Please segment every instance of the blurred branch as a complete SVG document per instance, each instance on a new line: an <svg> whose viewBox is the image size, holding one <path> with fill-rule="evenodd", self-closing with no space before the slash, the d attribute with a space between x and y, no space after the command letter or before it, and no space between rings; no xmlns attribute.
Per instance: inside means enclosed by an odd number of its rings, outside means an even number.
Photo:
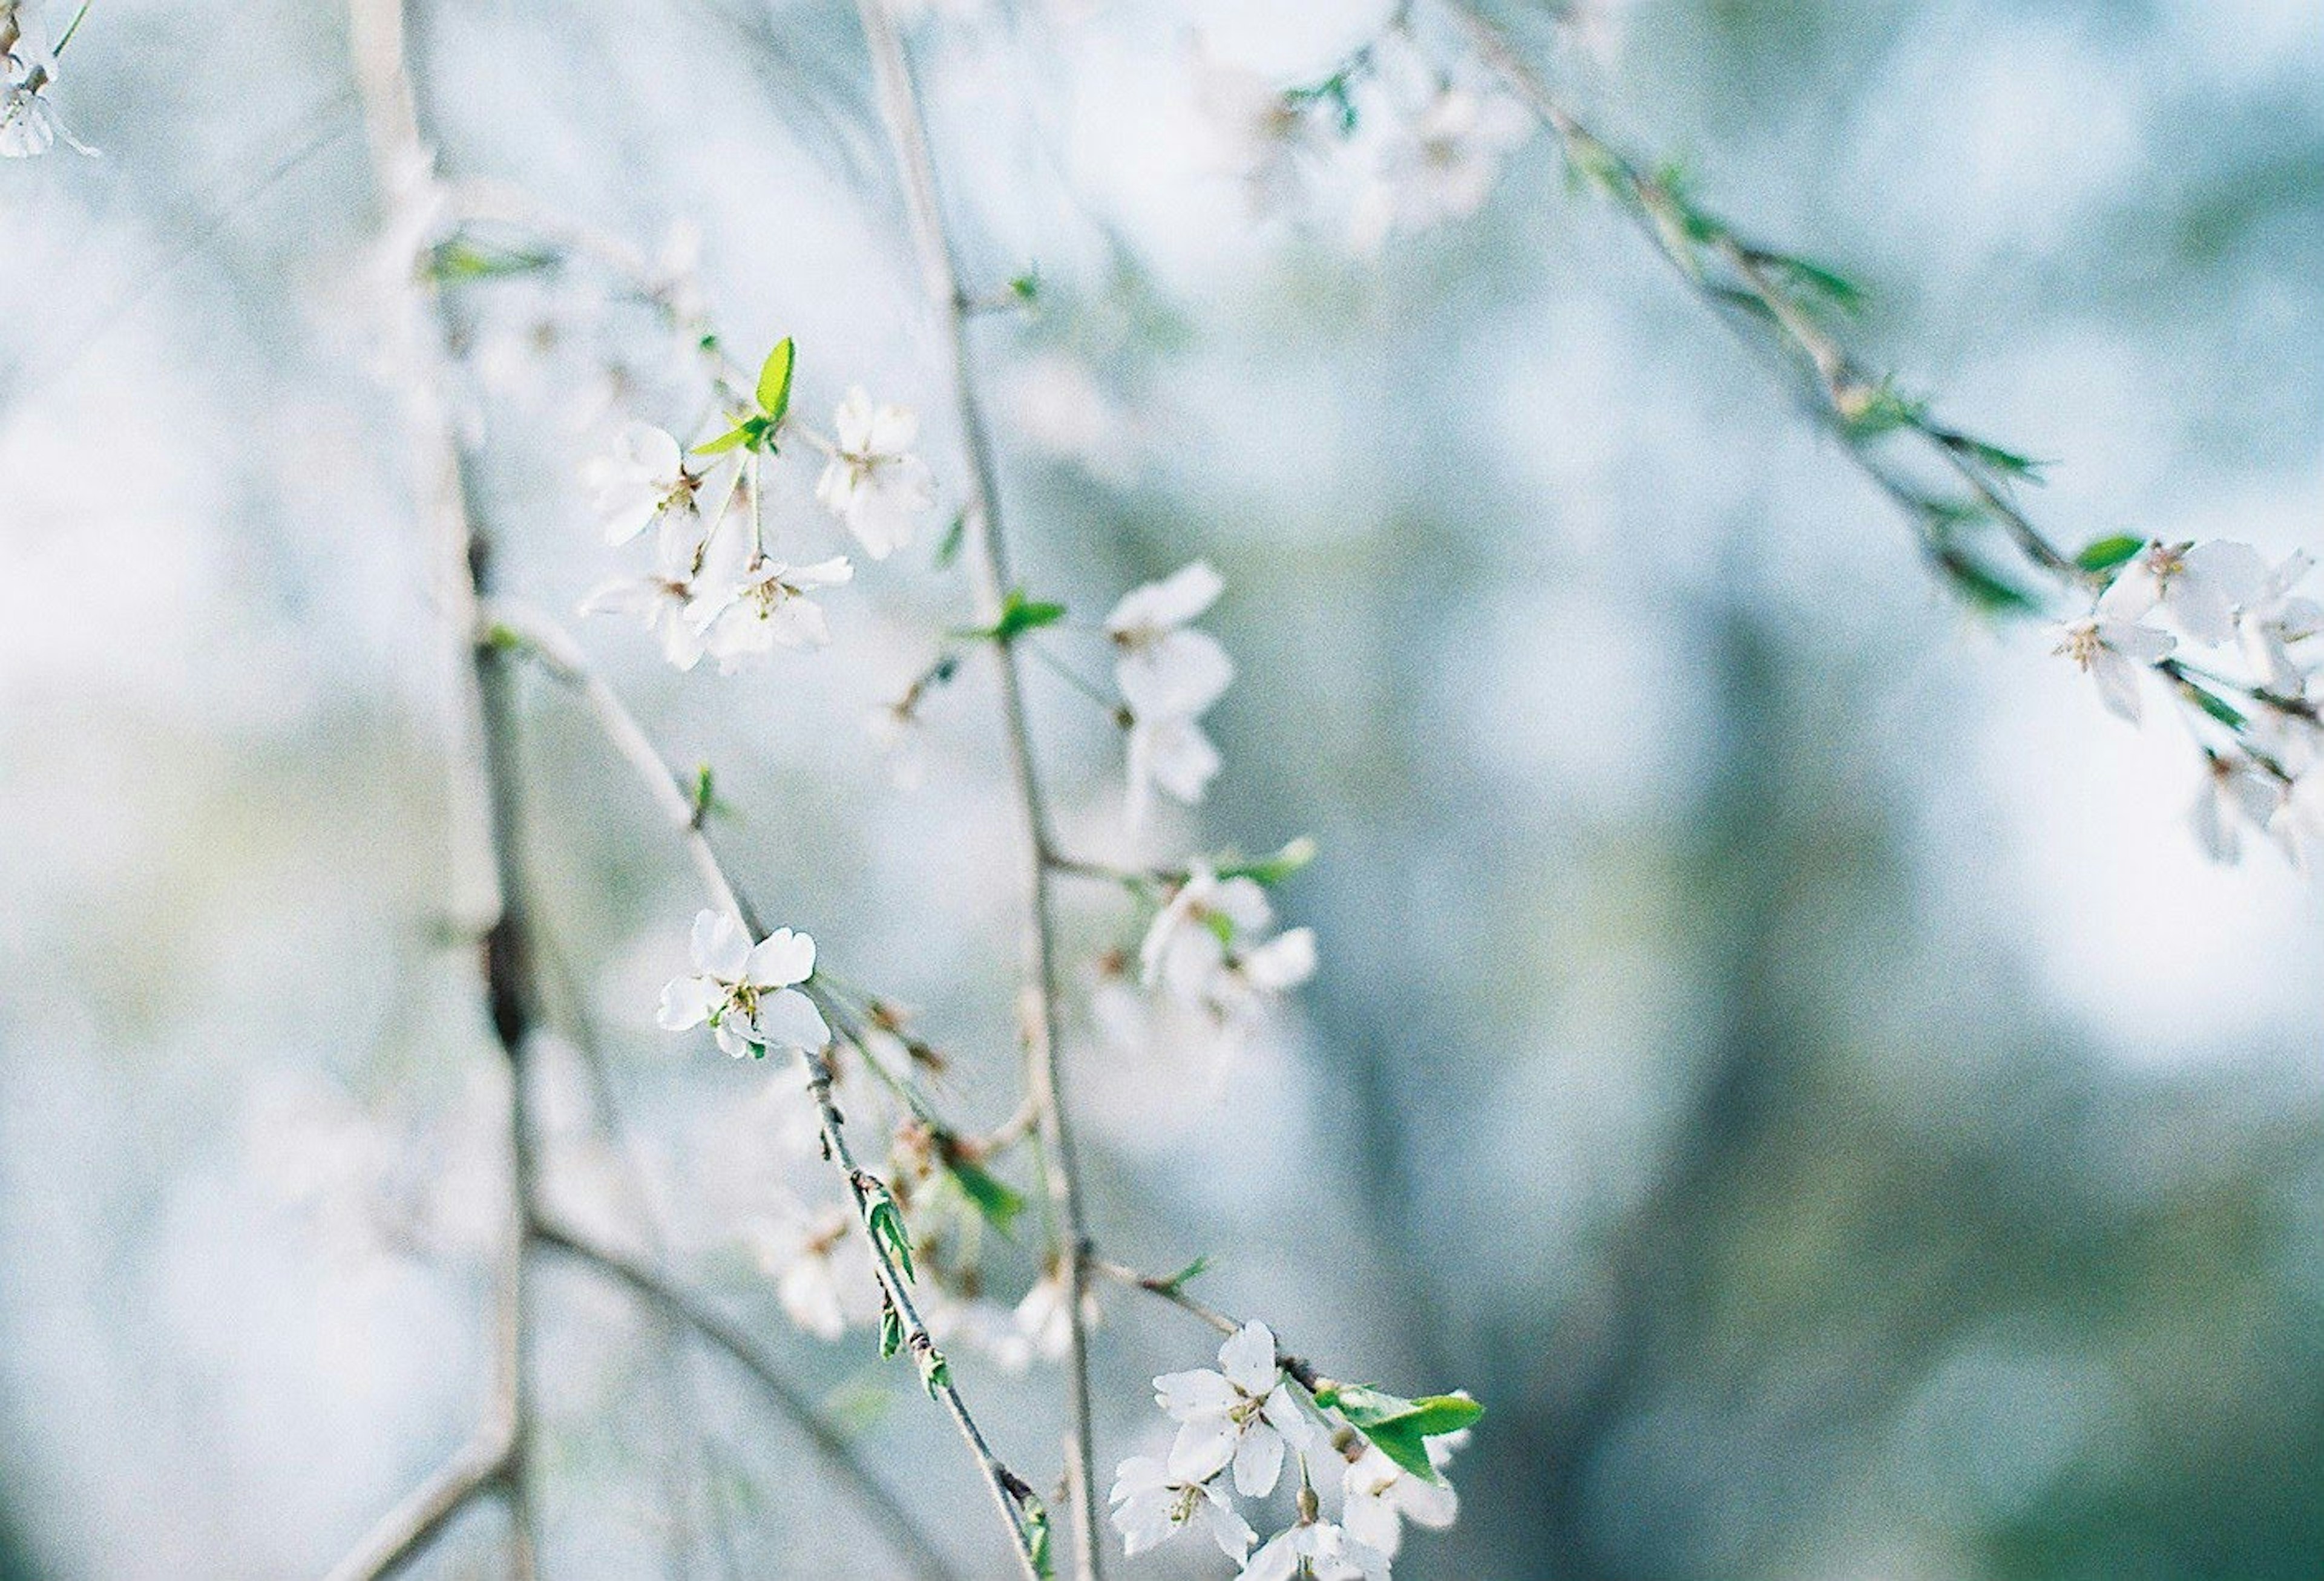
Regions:
<svg viewBox="0 0 2324 1581"><path fill-rule="evenodd" d="M741 1331L657 1271L597 1244L570 1227L546 1218L536 1221L533 1233L540 1244L559 1250L630 1289L719 1349L750 1374L876 1520L892 1549L915 1574L938 1581L955 1581L960 1576L918 1522L859 1457L851 1442L764 1357Z"/></svg>
<svg viewBox="0 0 2324 1581"><path fill-rule="evenodd" d="M508 1077L507 1136L510 1196L501 1262L491 1397L477 1443L493 1452L481 1472L456 1465L414 1495L410 1506L420 1515L364 1575L388 1574L426 1543L450 1516L488 1488L504 1496L512 1517L508 1570L513 1581L532 1581L538 1542L526 1462L529 1418L526 1245L537 1190L525 1059L539 1003L521 896L516 822L515 732L506 670L494 646L482 639L476 613L492 584L492 542L473 510L468 460L445 409L438 372L452 336L440 298L419 255L426 237L410 232L411 306L421 330L405 348L414 361L405 395L408 437L421 502L441 541L444 611L456 652L456 726L450 762L450 804L456 841L456 873L475 871L487 890L481 917L480 988ZM433 158L423 134L409 59L406 14L401 0L350 0L350 43L378 188L390 207L409 201L432 178Z"/></svg>
<svg viewBox="0 0 2324 1581"><path fill-rule="evenodd" d="M1047 1517L1031 1486L998 1458L949 1375L949 1370L909 1295L910 1275L875 1226L875 1209L886 1188L856 1163L845 1138L844 1119L832 1098L830 1065L822 1054L803 1051L803 1067L817 1111L823 1154L844 1180L873 1255L875 1274L886 1304L901 1327L901 1344L911 1352L932 1399L945 1411L974 1458L1010 1531L1018 1558L1030 1581L1039 1581ZM608 739L676 823L713 902L742 922L754 938L763 936L751 907L701 830L697 811L619 694L589 668L577 646L544 615L520 604L496 600L487 647L530 655L556 679L582 694Z"/></svg>
<svg viewBox="0 0 2324 1581"><path fill-rule="evenodd" d="M1018 653L1010 640L996 640L1003 732L1028 848L1028 923L1025 1025L1027 1089L1035 1105L1049 1197L1051 1258L1067 1273L1069 1426L1065 1456L1068 1491L1074 1511L1075 1575L1084 1581L1096 1581L1102 1572L1094 1456L1088 1337L1084 1312L1091 1252L1080 1203L1076 1152L1065 1097L1061 1059L1063 1034L1050 882L1056 847L1033 749ZM946 335L957 414L969 467L966 556L980 622L998 630L1011 582L995 452L977 385L968 331L975 295L965 288L944 217L926 114L888 0L857 0L883 118L887 124L924 290Z"/></svg>
<svg viewBox="0 0 2324 1581"><path fill-rule="evenodd" d="M496 1488L509 1472L517 1440L494 1427L478 1434L433 1476L414 1491L329 1572L326 1581L374 1581L396 1574L430 1543L440 1531L476 1497Z"/></svg>

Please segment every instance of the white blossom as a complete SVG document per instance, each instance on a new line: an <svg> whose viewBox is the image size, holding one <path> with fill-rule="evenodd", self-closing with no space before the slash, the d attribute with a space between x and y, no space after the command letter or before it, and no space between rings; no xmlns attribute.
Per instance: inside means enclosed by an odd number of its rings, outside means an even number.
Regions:
<svg viewBox="0 0 2324 1581"><path fill-rule="evenodd" d="M1451 84L1440 86L1426 103L1392 133L1380 151L1373 179L1358 203L1353 225L1359 244L1372 247L1394 233L1411 234L1476 214L1498 181L1506 156L1531 135L1532 123L1522 108L1505 96Z"/></svg>
<svg viewBox="0 0 2324 1581"><path fill-rule="evenodd" d="M1135 1457L1121 1462L1109 1498L1114 1527L1123 1536L1126 1554L1133 1557L1154 1549L1199 1517L1205 1530L1222 1552L1240 1564L1258 1536L1210 1479L1190 1479L1175 1475L1158 1457Z"/></svg>
<svg viewBox="0 0 2324 1581"><path fill-rule="evenodd" d="M1404 1521L1437 1530L1452 1526L1459 1512L1458 1494L1447 1482L1427 1480L1406 1472L1379 1448L1358 1436L1349 1448L1360 1450L1347 1460L1342 1475L1343 1503L1341 1521L1348 1534L1392 1561L1400 1548ZM1425 1440L1431 1465L1441 1474L1454 1450L1468 1440L1466 1429Z"/></svg>
<svg viewBox="0 0 2324 1581"><path fill-rule="evenodd" d="M1295 1576L1311 1577L1313 1581L1389 1581L1388 1558L1332 1521L1301 1522L1279 1533L1250 1557L1236 1581L1292 1581Z"/></svg>
<svg viewBox="0 0 2324 1581"><path fill-rule="evenodd" d="M916 518L935 504L927 467L911 450L918 438L918 420L910 409L884 403L875 406L862 387L853 387L838 408L835 418L836 442L825 446L829 457L815 489L818 501L842 519L867 553L878 560L909 544L918 530Z"/></svg>
<svg viewBox="0 0 2324 1581"><path fill-rule="evenodd" d="M695 554L666 537L657 548L657 565L650 574L609 580L598 585L580 605L583 615L607 614L633 618L659 640L668 661L682 670L692 669L705 652L702 635L692 617L695 600Z"/></svg>
<svg viewBox="0 0 2324 1581"><path fill-rule="evenodd" d="M816 961L813 939L783 927L754 945L733 915L706 909L697 915L690 944L695 973L671 981L665 988L656 1019L664 1029L678 1032L708 1023L720 1047L734 1057L773 1047L818 1051L829 1043L829 1032L815 1005L797 988L811 977Z"/></svg>
<svg viewBox="0 0 2324 1581"><path fill-rule="evenodd" d="M650 424L633 422L622 428L608 453L593 458L583 467L584 483L591 492L594 508L604 519L607 543L616 545L630 541L652 526L662 528L664 550L670 556L693 555L723 510L735 474L731 467L706 473L693 469L675 437Z"/></svg>
<svg viewBox="0 0 2324 1581"><path fill-rule="evenodd" d="M1157 1403L1181 1424L1167 1462L1171 1475L1185 1481L1203 1482L1231 1466L1235 1487L1248 1496L1265 1496L1277 1486L1286 1446L1303 1449L1313 1440L1313 1429L1282 1380L1273 1334L1263 1323L1251 1322L1226 1340L1220 1350L1220 1370L1200 1369L1160 1375L1155 1379Z"/></svg>
<svg viewBox="0 0 2324 1581"><path fill-rule="evenodd" d="M1235 675L1231 661L1214 638L1190 626L1217 601L1223 590L1223 580L1205 561L1195 561L1166 578L1137 587L1121 598L1106 619L1105 629L1117 651L1115 676L1123 697L1134 713L1141 717L1192 719L1222 696Z"/></svg>
<svg viewBox="0 0 2324 1581"><path fill-rule="evenodd" d="M1195 61L1195 99L1210 134L1211 157L1216 168L1241 182L1251 215L1263 216L1291 206L1303 195L1307 166L1317 159L1325 144L1319 126L1308 110L1267 78L1249 69L1214 60L1198 51Z"/></svg>
<svg viewBox="0 0 2324 1581"><path fill-rule="evenodd" d="M933 1338L946 1346L958 1346L983 1356L1005 1372L1020 1373L1028 1366L1036 1351L1033 1342L1019 1324L1013 1309L985 1299L958 1299L933 1290L922 1301L922 1315Z"/></svg>
<svg viewBox="0 0 2324 1581"><path fill-rule="evenodd" d="M2171 636L2126 618L2115 618L2102 613L2061 624L2057 630L2058 643L2052 652L2070 658L2097 684L2103 704L2134 726L2141 720L2140 672L2171 652L2175 644Z"/></svg>
<svg viewBox="0 0 2324 1581"><path fill-rule="evenodd" d="M2307 674L2293 648L2324 632L2324 603L2292 592L2313 566L2313 558L2303 552L2294 552L2272 572L2239 617L2238 624L2247 660L2268 689L2282 696L2303 695Z"/></svg>
<svg viewBox="0 0 2324 1581"><path fill-rule="evenodd" d="M63 127L45 95L57 79L55 57L20 45L19 49L0 53L0 158L24 159L43 155L60 139L78 152L93 156L95 151L83 144Z"/></svg>
<svg viewBox="0 0 2324 1581"><path fill-rule="evenodd" d="M1014 1322L1035 1353L1048 1360L1062 1360L1069 1352L1071 1344L1070 1301L1067 1291L1068 1281L1063 1268L1050 1270L1028 1291L1014 1310ZM1093 1294L1084 1291L1082 1310L1084 1329L1096 1325L1100 1310Z"/></svg>
<svg viewBox="0 0 2324 1581"><path fill-rule="evenodd" d="M830 640L829 624L820 605L810 595L817 589L847 584L853 577L853 566L844 556L798 567L768 558L749 539L751 536L730 527L712 535L688 618L723 671L733 673L746 660L780 647L797 648L824 646Z"/></svg>
<svg viewBox="0 0 2324 1581"><path fill-rule="evenodd" d="M1198 804L1222 767L1218 750L1196 721L1185 717L1134 717L1128 730L1126 818L1133 827L1143 823L1151 806L1153 792L1157 788L1185 805Z"/></svg>
<svg viewBox="0 0 2324 1581"><path fill-rule="evenodd" d="M2210 859L2230 865L2240 859L2244 828L2267 832L2284 798L2282 784L2256 762L2242 753L2207 753L2204 776L2188 815L2199 844Z"/></svg>
<svg viewBox="0 0 2324 1581"><path fill-rule="evenodd" d="M2270 578L2264 561L2250 546L2221 540L2166 544L2158 540L2148 543L2117 574L2098 602L2098 616L2116 621L2137 621L2153 611L2187 638L2203 643L2225 643L2234 639L2236 608L2258 597Z"/></svg>
<svg viewBox="0 0 2324 1581"><path fill-rule="evenodd" d="M1259 942L1250 938L1273 924L1273 911L1262 887L1250 877L1219 878L1208 865L1197 862L1157 915L1140 946L1140 980L1185 1002L1205 1007L1219 1022L1237 1021L1264 997L1287 992L1312 978L1316 961L1313 931L1297 927Z"/></svg>
<svg viewBox="0 0 2324 1581"><path fill-rule="evenodd" d="M841 1339L851 1324L868 1321L878 1313L870 1295L875 1287L868 1250L846 1210L835 1207L812 1216L795 1213L754 1236L754 1251L762 1270L775 1282L777 1299L783 1310L802 1330L827 1340Z"/></svg>

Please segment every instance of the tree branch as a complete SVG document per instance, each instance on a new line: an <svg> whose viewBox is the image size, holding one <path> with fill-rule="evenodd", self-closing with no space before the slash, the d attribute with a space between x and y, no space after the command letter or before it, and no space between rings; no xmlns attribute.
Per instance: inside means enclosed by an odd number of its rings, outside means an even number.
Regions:
<svg viewBox="0 0 2324 1581"><path fill-rule="evenodd" d="M788 1381L741 1330L657 1271L602 1245L567 1226L545 1218L535 1222L536 1241L560 1251L622 1283L706 1340L747 1372L784 1415L791 1420L879 1524L890 1547L913 1572L933 1581L958 1581L960 1575L903 1505L863 1462L848 1439Z"/></svg>
<svg viewBox="0 0 2324 1581"><path fill-rule="evenodd" d="M514 1441L495 1424L463 1447L446 1465L393 1509L327 1574L327 1581L380 1581L397 1573L426 1549L449 1522L480 1496L496 1490L508 1469Z"/></svg>
<svg viewBox="0 0 2324 1581"><path fill-rule="evenodd" d="M1028 847L1028 913L1025 1032L1028 1093L1035 1104L1049 1196L1052 1254L1067 1273L1069 1424L1065 1459L1068 1490L1074 1511L1075 1575L1084 1581L1102 1577L1087 1326L1083 1309L1091 1249L1080 1202L1078 1161L1065 1095L1055 918L1049 888L1055 850L1041 779L1035 761L1019 657L1011 643L997 642L1003 731ZM998 623L1010 584L1010 559L1001 506L997 459L977 387L968 332L974 297L964 285L944 218L926 116L909 63L886 0L857 0L927 298L947 334L955 403L970 472L967 556L981 622Z"/></svg>

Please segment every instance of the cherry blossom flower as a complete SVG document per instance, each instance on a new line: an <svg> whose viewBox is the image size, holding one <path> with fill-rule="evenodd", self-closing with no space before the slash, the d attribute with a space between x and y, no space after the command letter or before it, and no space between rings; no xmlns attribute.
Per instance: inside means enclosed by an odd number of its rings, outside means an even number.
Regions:
<svg viewBox="0 0 2324 1581"><path fill-rule="evenodd" d="M1382 148L1373 180L1357 205L1354 224L1358 244L1372 247L1394 233L1413 234L1447 221L1468 218L1480 209L1498 180L1506 156L1531 135L1532 123L1522 108L1508 97L1443 84Z"/></svg>
<svg viewBox="0 0 2324 1581"><path fill-rule="evenodd" d="M1031 1287L1014 1310L1014 1321L1036 1354L1052 1361L1063 1359L1070 1351L1071 1329L1066 1279L1062 1269L1052 1269ZM1094 1295L1085 1291L1083 1302L1084 1328L1094 1327L1100 1315Z"/></svg>
<svg viewBox="0 0 2324 1581"><path fill-rule="evenodd" d="M1187 1479L1170 1471L1164 1461L1151 1457L1134 1457L1121 1463L1109 1497L1113 1525L1123 1536L1126 1555L1134 1557L1155 1548L1199 1518L1204 1529L1223 1553L1240 1564L1258 1536L1210 1479Z"/></svg>
<svg viewBox="0 0 2324 1581"><path fill-rule="evenodd" d="M2304 694L2306 674L2292 648L2324 631L2324 604L2291 592L2313 566L2313 558L2303 552L2294 552L2273 571L2239 617L2238 625L2247 659L2269 689L2282 696L2297 696Z"/></svg>
<svg viewBox="0 0 2324 1581"><path fill-rule="evenodd" d="M2203 643L2225 643L2234 639L2236 608L2258 597L2270 578L2264 561L2250 546L2221 540L2166 544L2151 542L2123 567L2098 602L2098 616L2116 621L2136 621L2154 611L2188 639Z"/></svg>
<svg viewBox="0 0 2324 1581"><path fill-rule="evenodd" d="M1199 559L1162 580L1141 585L1121 597L1107 618L1104 628L1117 650L1116 678L1125 702L1140 717L1193 718L1215 703L1233 680L1233 664L1213 637L1189 627L1220 598L1225 584L1213 567Z"/></svg>
<svg viewBox="0 0 2324 1581"><path fill-rule="evenodd" d="M2188 817L2200 846L2212 860L2229 865L2240 859L2244 826L2267 832L2284 799L2284 787L2273 776L2249 757L2240 753L2206 753L2205 773Z"/></svg>
<svg viewBox="0 0 2324 1581"><path fill-rule="evenodd" d="M1298 927L1256 944L1248 938L1272 924L1273 912L1262 887L1247 876L1221 879L1207 865L1196 863L1149 927L1140 949L1140 978L1149 988L1158 986L1176 998L1206 1007L1222 1024L1239 1020L1263 997L1289 991L1308 980L1317 961L1312 930Z"/></svg>
<svg viewBox="0 0 2324 1581"><path fill-rule="evenodd" d="M2170 653L2175 645L2171 635L2137 623L2134 620L2098 614L2059 625L2054 653L2070 658L2097 684L2103 704L2118 716L2135 726L2142 715L2139 688L2140 671Z"/></svg>
<svg viewBox="0 0 2324 1581"><path fill-rule="evenodd" d="M27 49L0 52L0 158L28 159L46 153L60 139L78 153L94 157L96 152L78 141L62 124L44 94L56 81L55 57Z"/></svg>
<svg viewBox="0 0 2324 1581"><path fill-rule="evenodd" d="M917 530L916 517L935 504L928 468L911 450L918 437L918 418L908 408L884 403L875 406L862 387L853 387L839 407L835 415L836 443L824 446L829 458L815 489L818 501L842 519L872 558L881 559L910 543Z"/></svg>
<svg viewBox="0 0 2324 1581"><path fill-rule="evenodd" d="M1347 1532L1392 1561L1400 1548L1403 1521L1437 1530L1451 1526L1458 1515L1458 1494L1440 1475L1454 1452L1468 1442L1470 1433L1463 1429L1425 1440L1426 1453L1440 1479L1433 1482L1408 1473L1378 1448L1358 1435L1347 1434L1342 1521Z"/></svg>
<svg viewBox="0 0 2324 1581"><path fill-rule="evenodd" d="M594 589L579 608L584 615L606 614L633 618L659 640L668 661L682 670L691 670L706 652L702 635L691 616L696 597L694 552L667 541L658 547L656 569L649 575L609 580Z"/></svg>
<svg viewBox="0 0 2324 1581"><path fill-rule="evenodd" d="M1276 1487L1287 1445L1303 1448L1312 1441L1313 1429L1282 1380L1273 1334L1264 1324L1252 1321L1226 1340L1219 1352L1221 1370L1199 1369L1161 1375L1155 1380L1157 1403L1182 1424L1168 1456L1169 1475L1185 1481L1203 1482L1231 1466L1235 1487L1248 1496L1265 1496Z"/></svg>
<svg viewBox="0 0 2324 1581"><path fill-rule="evenodd" d="M779 647L797 648L825 646L831 639L824 610L810 595L815 590L850 583L854 572L844 556L797 567L764 556L747 540L749 535L730 529L713 534L688 618L724 672L732 674L746 661Z"/></svg>
<svg viewBox="0 0 2324 1581"><path fill-rule="evenodd" d="M1250 214L1259 217L1294 205L1303 194L1307 167L1325 147L1319 125L1305 107L1267 78L1249 69L1214 60L1198 51L1195 62L1195 101L1211 134L1211 156L1217 169L1241 181Z"/></svg>
<svg viewBox="0 0 2324 1581"><path fill-rule="evenodd" d="M662 528L667 547L690 555L706 537L707 526L721 513L734 474L731 468L719 469L724 486L713 487L713 475L692 470L678 442L669 432L649 424L635 421L622 428L609 453L591 459L583 469L584 483L592 493L594 508L604 520L606 541L613 546L627 542L654 525Z"/></svg>
<svg viewBox="0 0 2324 1581"><path fill-rule="evenodd" d="M1294 1576L1312 1577L1312 1581L1389 1581L1389 1559L1374 1547L1351 1535L1336 1523L1318 1520L1298 1523L1274 1537L1249 1558L1236 1581L1291 1581Z"/></svg>
<svg viewBox="0 0 2324 1581"><path fill-rule="evenodd" d="M829 1032L815 1005L797 988L812 977L816 949L812 938L783 927L753 946L733 915L705 909L696 917L690 943L695 973L671 981L664 989L657 1018L663 1029L678 1032L708 1023L720 1047L736 1059L771 1047L819 1051L829 1043Z"/></svg>
<svg viewBox="0 0 2324 1581"><path fill-rule="evenodd" d="M1149 813L1154 791L1158 788L1183 804L1197 804L1222 767L1218 750L1198 723L1190 718L1134 716L1128 731L1126 819L1133 826L1142 825Z"/></svg>
<svg viewBox="0 0 2324 1581"><path fill-rule="evenodd" d="M870 1295L875 1287L867 1249L846 1210L834 1207L816 1215L793 1214L754 1237L754 1252L763 1271L775 1282L777 1299L786 1315L803 1330L826 1340L840 1340L851 1325L868 1321L878 1313Z"/></svg>

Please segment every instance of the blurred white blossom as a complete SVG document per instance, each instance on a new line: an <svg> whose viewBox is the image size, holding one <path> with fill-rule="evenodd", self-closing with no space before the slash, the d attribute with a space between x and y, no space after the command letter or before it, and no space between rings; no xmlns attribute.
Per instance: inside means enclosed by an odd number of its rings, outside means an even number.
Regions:
<svg viewBox="0 0 2324 1581"><path fill-rule="evenodd" d="M2175 643L2168 634L2137 623L2135 620L2098 614L2063 623L2057 628L2055 653L2069 658L2097 685L2102 703L2112 712L2135 726L2143 717L2139 687L2142 671L2171 652Z"/></svg>
<svg viewBox="0 0 2324 1581"><path fill-rule="evenodd" d="M1186 1478L1172 1472L1163 1460L1151 1457L1135 1457L1122 1462L1109 1497L1112 1522L1124 1540L1126 1555L1134 1557L1151 1549L1199 1519L1204 1530L1228 1557L1240 1563L1258 1536L1210 1478Z"/></svg>
<svg viewBox="0 0 2324 1581"><path fill-rule="evenodd" d="M836 441L825 446L829 457L816 486L816 498L844 522L872 558L881 559L910 543L918 529L918 517L934 506L934 496L927 467L912 451L918 434L918 418L909 409L887 403L875 405L862 387L853 387L842 402L835 415Z"/></svg>

